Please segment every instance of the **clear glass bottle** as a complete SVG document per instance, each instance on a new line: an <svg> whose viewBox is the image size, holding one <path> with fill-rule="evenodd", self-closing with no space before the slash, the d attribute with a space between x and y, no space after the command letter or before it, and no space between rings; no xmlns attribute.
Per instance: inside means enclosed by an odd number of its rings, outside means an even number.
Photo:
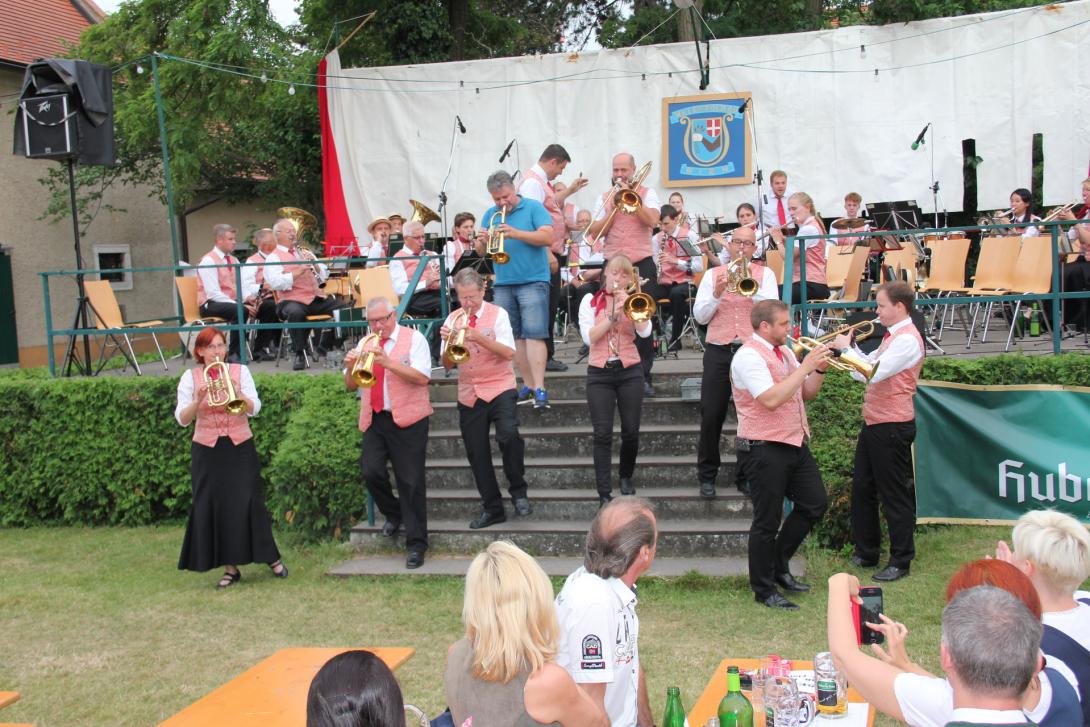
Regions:
<svg viewBox="0 0 1090 727"><path fill-rule="evenodd" d="M817 711L819 716L828 719L834 719L844 717L847 711L847 686L845 678L836 667L830 652L821 652L816 655L814 662L817 697Z"/></svg>

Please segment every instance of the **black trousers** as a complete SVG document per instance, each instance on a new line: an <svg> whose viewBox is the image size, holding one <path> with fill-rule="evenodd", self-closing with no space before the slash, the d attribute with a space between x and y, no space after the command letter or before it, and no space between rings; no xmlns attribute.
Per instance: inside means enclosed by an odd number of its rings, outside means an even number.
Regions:
<svg viewBox="0 0 1090 727"><path fill-rule="evenodd" d="M856 555L864 560L877 562L881 553L881 532L879 518L879 503L886 518L890 540L890 565L907 569L914 557L914 533L916 514L914 487L911 478L911 448L916 432L915 421L863 425L859 435L855 457L851 509L851 523Z"/></svg>
<svg viewBox="0 0 1090 727"><path fill-rule="evenodd" d="M407 549L421 551L428 548L425 473L426 450L429 428L429 418L425 418L405 428L396 425L389 411L374 413L371 425L363 435L360 460L361 474L381 514L390 522L404 524ZM387 462L392 463L398 494L394 498L387 468Z"/></svg>
<svg viewBox="0 0 1090 727"><path fill-rule="evenodd" d="M560 298L561 289L560 270L566 265L567 255L557 255L558 263L557 271L550 274L550 288L548 322L548 336L545 340L548 359L553 359L555 352L555 343L553 338L554 330Z"/></svg>
<svg viewBox="0 0 1090 727"><path fill-rule="evenodd" d="M807 281L806 289L807 301L829 298L830 290L826 284ZM801 301L801 282L796 282L792 284L792 304L794 305ZM783 286L780 286L781 298L782 294Z"/></svg>
<svg viewBox="0 0 1090 727"><path fill-rule="evenodd" d="M635 364L626 368L588 366L586 391L593 432L593 457L597 491L601 494L609 494L611 490L611 469L614 411L619 411L621 427L621 440L619 464L619 478L629 478L633 475L639 447L639 432L644 380L641 366Z"/></svg>
<svg viewBox="0 0 1090 727"><path fill-rule="evenodd" d="M271 296L261 301L255 317L259 323L277 323L279 320L276 309L276 304ZM265 349L269 348L276 343L281 332L280 329L258 330L255 337L254 346L256 350Z"/></svg>
<svg viewBox="0 0 1090 727"><path fill-rule="evenodd" d="M441 314L441 293L437 290L422 290L414 293L405 311L417 318L439 318ZM427 338L433 362L438 360L440 348L439 333L439 326L434 326Z"/></svg>
<svg viewBox="0 0 1090 727"><path fill-rule="evenodd" d="M734 356L740 346L736 344L722 345L708 343L703 358L703 370L701 386L700 413L700 433L698 443L698 456L697 465L699 482L715 482L721 465L720 442L723 427L732 395L732 391L729 377L731 364Z"/></svg>
<svg viewBox="0 0 1090 727"><path fill-rule="evenodd" d="M202 317L218 317L223 319L228 324L234 324L238 323L238 308L236 303L229 303L212 301L208 300L200 307L199 311ZM229 355L239 355L240 349L240 339L238 331L231 331L229 338Z"/></svg>
<svg viewBox="0 0 1090 727"><path fill-rule="evenodd" d="M653 258L649 256L636 263L637 273L640 278L649 281L642 286L642 291L648 294L656 301L663 297L663 288L657 282L658 273ZM644 381L649 385L651 381L651 375L654 359L654 334L645 338L636 337L636 347L640 354ZM656 319L655 326L658 325Z"/></svg>
<svg viewBox="0 0 1090 727"><path fill-rule="evenodd" d="M277 306L276 312L280 319L289 322L305 322L307 316L331 314L342 306L334 296L328 296L324 298L317 297L308 305L296 301L282 300ZM303 328L292 328L290 332L293 351L298 353L304 350L310 330ZM325 345L331 342L330 329L322 332L321 345L329 347Z"/></svg>
<svg viewBox="0 0 1090 727"><path fill-rule="evenodd" d="M1064 265L1063 274L1063 291L1068 292L1078 292L1090 290L1090 262L1081 257L1075 261ZM1077 299L1064 302L1064 324L1073 325L1081 332L1090 329L1090 299Z"/></svg>
<svg viewBox="0 0 1090 727"><path fill-rule="evenodd" d="M752 448L750 452L739 452L739 458L745 460L744 464L751 487L754 513L749 535L748 556L751 588L759 598L764 599L776 592L775 575L789 573L789 561L812 528L827 510L827 497L817 464L806 444L800 447L776 442L769 442ZM794 503L791 513L783 519L784 498Z"/></svg>
<svg viewBox="0 0 1090 727"><path fill-rule="evenodd" d="M484 510L493 514L504 513L502 498L493 464L489 435L491 426L495 424L496 438L502 456L504 473L508 483L508 492L513 499L528 496L524 462L525 446L519 432L516 389L511 389L500 394L489 403L479 398L472 408L458 403L459 422L466 454L481 498Z"/></svg>
<svg viewBox="0 0 1090 727"><path fill-rule="evenodd" d="M689 317L689 297L695 295L696 289L691 283L680 283L670 286L664 296L669 298L672 327L670 339L671 343L678 340Z"/></svg>

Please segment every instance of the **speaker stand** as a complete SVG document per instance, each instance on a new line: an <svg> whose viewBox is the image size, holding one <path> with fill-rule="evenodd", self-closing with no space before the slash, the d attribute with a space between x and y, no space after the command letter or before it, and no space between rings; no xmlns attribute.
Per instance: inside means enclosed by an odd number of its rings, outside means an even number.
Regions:
<svg viewBox="0 0 1090 727"><path fill-rule="evenodd" d="M73 368L81 375L93 376L89 338L87 334L70 334L63 366L64 376L71 376ZM70 194L70 205L77 270L82 271L83 266L74 175L75 158L69 157L67 161L67 169ZM73 321L72 329L89 329L91 319L87 309L94 310L86 297L83 272L76 274L78 291L77 306ZM82 338L82 361L77 350L78 338Z"/></svg>

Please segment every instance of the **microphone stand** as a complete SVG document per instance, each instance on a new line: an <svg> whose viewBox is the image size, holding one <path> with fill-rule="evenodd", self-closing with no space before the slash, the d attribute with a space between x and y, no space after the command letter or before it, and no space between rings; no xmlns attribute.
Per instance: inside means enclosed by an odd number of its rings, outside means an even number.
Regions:
<svg viewBox="0 0 1090 727"><path fill-rule="evenodd" d="M762 227L764 226L763 215L764 204L763 185L763 171L760 164L756 129L755 114L753 107L753 100L751 96L742 115L748 117L750 129L753 138L754 160L757 169L754 177L757 187L757 218L758 224Z"/></svg>
<svg viewBox="0 0 1090 727"><path fill-rule="evenodd" d="M934 162L934 128L933 124L929 122L928 127L931 136L930 157L930 167L931 187L929 188L932 193L933 199L934 221L934 226L937 230L939 226L938 199L938 194L940 187L940 183L936 180Z"/></svg>
<svg viewBox="0 0 1090 727"><path fill-rule="evenodd" d="M438 197L439 201L438 211L442 217L442 236L445 242L447 236L447 213L446 209L448 199L445 191L452 168L453 161L459 129L459 122L456 117L452 129L452 136L447 169Z"/></svg>

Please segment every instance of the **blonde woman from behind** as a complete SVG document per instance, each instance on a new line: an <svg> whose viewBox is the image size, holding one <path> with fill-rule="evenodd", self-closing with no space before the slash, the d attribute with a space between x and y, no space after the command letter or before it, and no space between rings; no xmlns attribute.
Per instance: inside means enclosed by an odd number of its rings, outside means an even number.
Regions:
<svg viewBox="0 0 1090 727"><path fill-rule="evenodd" d="M463 616L467 634L449 649L445 675L446 698L455 724L482 727L533 727L539 725L560 725L564 727L607 727L609 722L602 705L595 703L555 661L559 632L551 582L535 560L509 541L494 542L476 557L467 572Z"/></svg>

